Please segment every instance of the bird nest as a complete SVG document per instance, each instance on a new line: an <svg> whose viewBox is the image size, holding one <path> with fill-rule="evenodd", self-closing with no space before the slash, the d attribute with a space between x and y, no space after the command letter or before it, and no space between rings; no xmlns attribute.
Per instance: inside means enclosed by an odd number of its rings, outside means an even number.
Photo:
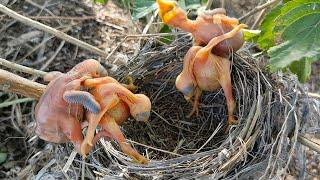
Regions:
<svg viewBox="0 0 320 180"><path fill-rule="evenodd" d="M150 97L152 104L152 111L148 123L138 122L131 119L124 123L122 129L129 143L142 154L152 161L147 165L135 164L120 151L116 143L108 140L101 139L86 160L89 169L104 177L149 179L153 178L162 179L193 178L236 178L263 177L267 178L285 175L288 171L288 166L293 154L297 140L298 132L304 125L299 117L306 117L306 105L300 101L304 95L296 91L298 84L296 78L289 76L273 77L258 66L258 60L252 57L245 47L230 58L233 62L232 71L233 93L237 103L236 116L239 123L231 128L228 133L225 133L227 106L223 91L219 89L215 92L205 92L201 99L199 116L186 117L191 110L192 106L175 87L175 79L182 69L183 57L191 46L191 37L184 35L168 45L157 47L155 39L149 40L128 66L121 68L113 75L120 78L129 75L135 78L135 84L139 86L139 93L143 93Z"/></svg>

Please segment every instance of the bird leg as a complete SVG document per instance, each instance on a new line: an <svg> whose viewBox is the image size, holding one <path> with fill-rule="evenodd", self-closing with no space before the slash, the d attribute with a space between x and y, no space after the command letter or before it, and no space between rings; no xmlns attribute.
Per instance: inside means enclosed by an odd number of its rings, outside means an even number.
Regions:
<svg viewBox="0 0 320 180"><path fill-rule="evenodd" d="M76 151L80 153L81 152L80 150L81 144L83 140L83 137L81 128L81 124L77 119L73 117L68 116L64 118L59 122L64 121L63 123L60 123L60 127L62 131L74 145Z"/></svg>
<svg viewBox="0 0 320 180"><path fill-rule="evenodd" d="M220 84L223 89L226 98L228 111L227 130L229 130L230 126L238 123L237 122L235 119L234 114L233 116L236 106L236 104L232 94L232 90L231 73L230 69L231 64L229 60L221 57L213 62L215 62L215 69L217 70L218 76L218 80Z"/></svg>
<svg viewBox="0 0 320 180"><path fill-rule="evenodd" d="M87 133L84 140L81 145L81 153L84 157L88 152L88 148L90 150L93 145L92 141L94 137L95 130L104 114L110 109L116 105L119 101L119 98L114 94L110 94L112 95L106 96L104 97L103 102L100 102L101 110L98 114L96 114L89 112L87 114L88 126Z"/></svg>
<svg viewBox="0 0 320 180"><path fill-rule="evenodd" d="M83 86L90 88L93 88L97 86L97 85L111 83L117 83L118 85L118 81L113 78L109 76L104 77L96 78L92 79L88 79L83 82Z"/></svg>
<svg viewBox="0 0 320 180"><path fill-rule="evenodd" d="M104 131L108 132L108 133L112 139L116 140L119 144L120 147L122 151L130 157L136 162L142 164L146 164L150 161L136 151L127 143L125 138L120 129L119 125L115 122L114 118L109 117L107 114L101 119L100 123L103 128Z"/></svg>
<svg viewBox="0 0 320 180"><path fill-rule="evenodd" d="M109 76L105 76L107 77L102 77L98 78L90 79L85 80L83 84L84 86L89 88L93 88L99 85L103 84L114 83L119 84L119 82L115 79ZM132 77L128 76L127 78L126 76L127 82L129 84L121 84L125 87L131 91L135 92L138 88L138 87L134 85L134 81L133 81Z"/></svg>
<svg viewBox="0 0 320 180"><path fill-rule="evenodd" d="M190 118L191 118L191 117L195 112L197 117L199 114L199 104L202 92L202 90L198 87L196 87L195 90L195 94L194 99L193 106L192 110L187 117Z"/></svg>

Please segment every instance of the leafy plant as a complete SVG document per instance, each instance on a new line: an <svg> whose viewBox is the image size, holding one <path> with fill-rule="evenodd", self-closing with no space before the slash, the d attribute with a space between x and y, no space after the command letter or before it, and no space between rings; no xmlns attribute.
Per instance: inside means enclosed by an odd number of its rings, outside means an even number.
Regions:
<svg viewBox="0 0 320 180"><path fill-rule="evenodd" d="M257 42L261 48L267 50L269 57L270 55L269 67L272 72L281 69L285 69L289 68L293 73L297 74L300 81L304 82L309 79L311 72L311 66L312 62L320 59L320 43L319 39L320 35L320 0L292 0L273 9L265 18L261 26L261 35L258 37Z"/></svg>
<svg viewBox="0 0 320 180"><path fill-rule="evenodd" d="M172 35L167 35L169 36L164 36L160 38L160 41L166 44L170 44L174 38L174 36ZM169 26L164 24L161 28L160 31L160 33L171 33L172 31L172 30Z"/></svg>

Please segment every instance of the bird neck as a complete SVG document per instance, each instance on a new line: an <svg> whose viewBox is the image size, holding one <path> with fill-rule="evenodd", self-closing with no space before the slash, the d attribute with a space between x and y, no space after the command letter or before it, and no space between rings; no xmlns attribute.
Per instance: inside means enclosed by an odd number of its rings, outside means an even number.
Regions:
<svg viewBox="0 0 320 180"><path fill-rule="evenodd" d="M196 31L195 22L194 20L191 20L187 18L187 15L185 19L184 19L179 23L177 23L178 27L179 28L184 31L191 32L189 33L194 33Z"/></svg>
<svg viewBox="0 0 320 180"><path fill-rule="evenodd" d="M121 85L116 86L117 90L116 91L119 98L120 99L123 101L130 107L137 102L137 97L130 91L126 88Z"/></svg>

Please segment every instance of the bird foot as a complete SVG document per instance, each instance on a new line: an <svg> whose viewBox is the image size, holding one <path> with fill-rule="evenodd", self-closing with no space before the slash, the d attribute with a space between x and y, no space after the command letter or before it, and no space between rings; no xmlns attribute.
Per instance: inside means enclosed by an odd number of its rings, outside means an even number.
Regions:
<svg viewBox="0 0 320 180"><path fill-rule="evenodd" d="M148 164L149 162L150 161L143 156L134 150L129 144L125 142L121 142L120 144L119 142L120 147L124 154L128 155L131 159L132 158L135 163L144 164Z"/></svg>
<svg viewBox="0 0 320 180"><path fill-rule="evenodd" d="M196 116L199 116L199 104L201 96L201 92L202 93L200 89L198 88L196 88L195 92L195 96L193 104L193 106L192 110L187 117L187 118L191 118L194 113L196 113Z"/></svg>
<svg viewBox="0 0 320 180"><path fill-rule="evenodd" d="M88 153L89 153L92 148L92 143L91 145L85 142L84 141L81 145L80 150L81 155L85 158Z"/></svg>
<svg viewBox="0 0 320 180"><path fill-rule="evenodd" d="M85 138L81 144L80 148L81 150L81 154L84 155L88 154L91 149L93 146L93 145L92 141L93 137L91 138L87 136L86 138L85 136Z"/></svg>
<svg viewBox="0 0 320 180"><path fill-rule="evenodd" d="M134 156L130 156L133 160L135 163L142 164L148 164L149 162L149 160L143 156L139 154L140 155L136 157Z"/></svg>
<svg viewBox="0 0 320 180"><path fill-rule="evenodd" d="M237 119L236 121L234 117L235 116L229 116L227 122L227 128L226 126L225 134L229 134L228 133L230 129L230 126L233 125L239 124L238 123Z"/></svg>

